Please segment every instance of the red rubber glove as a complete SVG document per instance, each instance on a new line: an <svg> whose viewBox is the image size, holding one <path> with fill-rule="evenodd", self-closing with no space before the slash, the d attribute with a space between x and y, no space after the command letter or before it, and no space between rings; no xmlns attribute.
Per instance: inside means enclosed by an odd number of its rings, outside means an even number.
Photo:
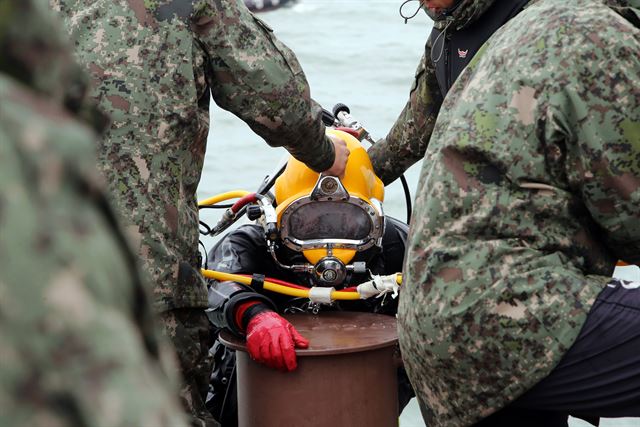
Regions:
<svg viewBox="0 0 640 427"><path fill-rule="evenodd" d="M258 314L250 320L247 326L247 345L250 356L255 360L271 368L280 370L286 372L295 370L297 366L295 348L307 348L309 344L308 340L298 333L292 324L273 311L266 311Z"/></svg>

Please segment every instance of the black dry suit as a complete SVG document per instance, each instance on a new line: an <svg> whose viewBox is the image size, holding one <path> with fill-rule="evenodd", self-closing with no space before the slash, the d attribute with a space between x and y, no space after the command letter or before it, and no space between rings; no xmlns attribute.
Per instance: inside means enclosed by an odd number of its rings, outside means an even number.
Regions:
<svg viewBox="0 0 640 427"><path fill-rule="evenodd" d="M531 0L495 0L482 15L481 19L472 20L474 16L469 16L469 22L454 22L454 15L459 8L472 7L461 2L438 17L438 19L444 19L444 23L434 26L429 38L431 45L431 60L434 66L439 87L444 98L462 71L485 42L502 26L521 11Z"/></svg>

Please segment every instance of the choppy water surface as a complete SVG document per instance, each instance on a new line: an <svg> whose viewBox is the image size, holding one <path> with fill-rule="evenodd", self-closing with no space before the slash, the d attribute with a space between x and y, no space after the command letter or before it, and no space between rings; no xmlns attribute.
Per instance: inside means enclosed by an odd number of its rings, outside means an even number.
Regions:
<svg viewBox="0 0 640 427"><path fill-rule="evenodd" d="M300 0L293 6L259 15L274 29L276 36L296 52L309 81L313 98L329 109L338 101L349 105L352 112L376 138L386 134L407 101L409 89L432 23L422 13L405 25L398 14L399 0ZM265 175L269 173L287 152L283 149L271 149L241 121L230 114L212 105L211 118L212 130L210 134L206 161L199 192L199 199L234 189L255 190ZM405 219L404 196L398 182L386 188L385 209L387 213L400 219ZM401 427L424 427L416 404L412 402L401 418ZM603 420L603 427L640 427L639 419ZM420 165L415 165L406 175L413 194L417 183ZM212 223L217 220L217 214L207 211L202 218ZM573 419L571 427L581 427L589 425ZM204 240L209 247L212 242Z"/></svg>

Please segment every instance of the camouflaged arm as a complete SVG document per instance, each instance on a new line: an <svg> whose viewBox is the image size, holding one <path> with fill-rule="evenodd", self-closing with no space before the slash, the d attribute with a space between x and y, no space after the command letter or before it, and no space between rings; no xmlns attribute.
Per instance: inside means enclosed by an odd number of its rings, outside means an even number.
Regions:
<svg viewBox="0 0 640 427"><path fill-rule="evenodd" d="M202 47L208 56L207 75L213 98L220 107L231 112L244 121L271 146L285 148L296 158L318 172L324 171L332 166L334 159L333 145L325 135L325 128L321 120L321 109L311 98L308 84L294 53L276 39L268 25L250 13L240 0L221 0L215 2L207 1L196 13L194 30Z"/></svg>
<svg viewBox="0 0 640 427"><path fill-rule="evenodd" d="M432 64L428 59L431 51L429 44L427 42L426 50L416 71L414 81L410 91L410 97L402 112L386 137L380 140L368 150L375 171L386 186L397 179L411 166L424 157L440 107L443 101Z"/></svg>

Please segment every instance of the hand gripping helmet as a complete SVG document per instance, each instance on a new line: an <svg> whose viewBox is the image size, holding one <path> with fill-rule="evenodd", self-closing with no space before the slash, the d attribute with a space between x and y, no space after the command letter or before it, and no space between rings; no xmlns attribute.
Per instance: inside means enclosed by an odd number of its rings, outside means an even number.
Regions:
<svg viewBox="0 0 640 427"><path fill-rule="evenodd" d="M357 139L350 135L336 130L327 131L346 140L350 152L343 180L330 176L322 176L294 158L289 160L285 170L275 183L276 212L280 239L284 245L293 250L302 253L309 263L305 270L312 273L314 283L318 286L340 287L350 271L361 273L367 269L362 263L351 263L357 252L381 246L384 229L382 203L384 196L384 186L373 170L368 154Z"/></svg>

